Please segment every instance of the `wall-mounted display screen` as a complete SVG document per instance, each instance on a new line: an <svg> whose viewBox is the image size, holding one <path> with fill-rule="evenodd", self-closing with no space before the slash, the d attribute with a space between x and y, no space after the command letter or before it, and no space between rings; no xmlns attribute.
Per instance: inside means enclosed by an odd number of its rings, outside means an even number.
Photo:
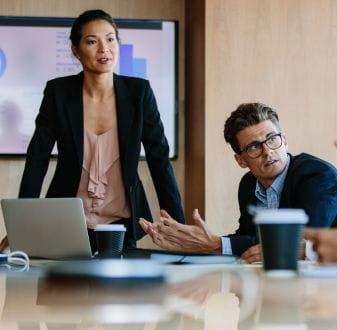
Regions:
<svg viewBox="0 0 337 330"><path fill-rule="evenodd" d="M71 52L69 37L72 18L11 17L0 17L0 155L11 156L24 156L29 142L35 127L35 118L42 100L43 91L47 81L57 77L75 74L81 71L81 65ZM155 94L166 134L170 147L170 158L177 157L176 139L177 109L177 22L171 21L125 20L115 20L119 30L121 42L120 47L120 59L115 72L123 75L140 77L149 80ZM56 148L53 153L57 153Z"/></svg>

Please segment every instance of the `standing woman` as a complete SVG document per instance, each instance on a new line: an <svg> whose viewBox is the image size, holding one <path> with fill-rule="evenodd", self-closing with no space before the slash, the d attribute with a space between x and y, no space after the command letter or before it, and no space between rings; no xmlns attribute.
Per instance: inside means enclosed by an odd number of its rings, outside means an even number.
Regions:
<svg viewBox="0 0 337 330"><path fill-rule="evenodd" d="M51 152L56 141L58 150L58 157L56 169L46 197L80 197L83 202L92 250L96 250L93 230L97 224L114 223L124 224L127 228L126 239L126 247L136 247L136 241L145 235L138 223L139 217L152 218L142 184L138 175L137 170L142 142L144 147L148 164L161 208L167 210L174 218L184 222L184 217L179 193L173 171L168 158L169 149L153 92L147 80L113 74L119 55L119 38L117 28L110 15L101 10L89 10L80 15L74 22L70 37L73 55L82 63L83 71L77 75L64 77L48 81L40 109L36 121L36 128L27 152L27 157L19 194L20 198L36 198L40 196L41 188L48 166ZM2 250L8 244L5 238L0 246Z"/></svg>

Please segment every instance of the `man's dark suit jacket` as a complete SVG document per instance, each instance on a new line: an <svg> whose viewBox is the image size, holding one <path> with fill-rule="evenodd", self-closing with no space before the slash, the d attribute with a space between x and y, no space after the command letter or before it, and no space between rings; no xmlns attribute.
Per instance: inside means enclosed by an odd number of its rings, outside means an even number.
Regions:
<svg viewBox="0 0 337 330"><path fill-rule="evenodd" d="M173 171L168 158L169 148L164 132L154 95L148 81L136 78L114 75L114 84L116 99L120 157L124 182L132 213L133 235L136 240L145 235L138 223L139 216L152 220L150 211L143 187L137 172L139 158L142 142L145 150L147 163L149 167L159 201L160 207L168 211L174 218L183 223L184 217L180 196ZM56 140L58 151L58 156L56 169L46 197L71 197L76 196L80 181L83 159L84 136L83 101L83 72L75 76L63 77L52 80L47 83L39 113L36 119L36 128L28 148L26 162L19 193L19 198L34 198L40 196L41 188L48 166L51 152Z"/></svg>
<svg viewBox="0 0 337 330"><path fill-rule="evenodd" d="M279 208L303 208L310 218L307 226L314 227L335 227L337 224L337 171L335 167L327 162L308 154L303 153L293 157L290 154L290 162L280 201ZM253 222L252 216L247 212L247 205L257 205L257 198L255 197L256 179L252 172L247 172L240 181L238 196L240 209L239 229L233 235L229 235L233 254L240 255L248 248L253 245L258 243L256 228Z"/></svg>

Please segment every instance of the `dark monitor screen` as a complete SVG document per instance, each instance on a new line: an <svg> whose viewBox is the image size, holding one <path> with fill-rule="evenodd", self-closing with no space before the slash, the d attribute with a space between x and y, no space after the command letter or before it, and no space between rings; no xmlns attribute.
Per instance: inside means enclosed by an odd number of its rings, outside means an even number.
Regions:
<svg viewBox="0 0 337 330"><path fill-rule="evenodd" d="M82 70L80 63L72 54L70 46L69 36L73 18L13 17L0 17L0 155L7 156L25 156L28 144L35 128L35 119L42 101L43 91L47 81L57 77L76 74ZM149 80L157 100L158 106L165 131L170 147L170 159L177 156L176 140L177 110L177 22L173 21L127 20L116 19L121 41L120 48L120 59L115 70L117 74L140 77ZM58 153L55 147L53 154Z"/></svg>

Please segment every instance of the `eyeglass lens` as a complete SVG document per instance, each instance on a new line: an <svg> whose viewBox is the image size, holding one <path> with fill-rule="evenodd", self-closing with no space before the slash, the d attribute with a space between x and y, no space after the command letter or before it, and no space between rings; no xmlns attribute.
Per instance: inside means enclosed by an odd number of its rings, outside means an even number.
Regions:
<svg viewBox="0 0 337 330"><path fill-rule="evenodd" d="M256 143L255 143L247 148L246 151L249 156L253 158L255 158L259 157L262 153L263 148L262 145L265 144L271 149L274 150L279 148L282 144L282 139L281 134L277 134L279 135L274 135L269 137L269 138L264 141Z"/></svg>

